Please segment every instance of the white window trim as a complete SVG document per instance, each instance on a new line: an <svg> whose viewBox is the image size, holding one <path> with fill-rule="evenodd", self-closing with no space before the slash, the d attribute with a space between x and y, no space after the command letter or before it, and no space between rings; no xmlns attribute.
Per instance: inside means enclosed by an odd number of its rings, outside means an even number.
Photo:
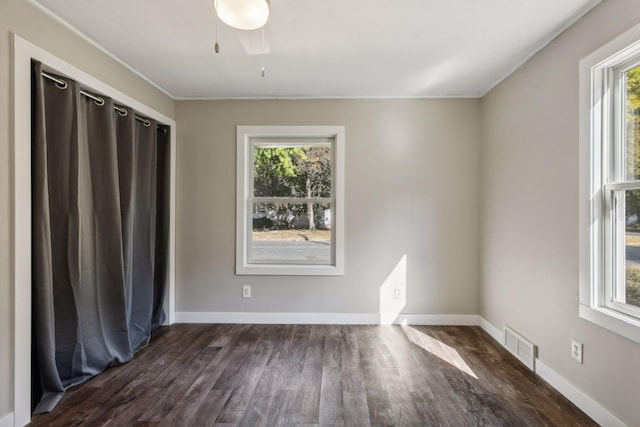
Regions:
<svg viewBox="0 0 640 427"><path fill-rule="evenodd" d="M607 184L603 190L604 176L608 173L603 166L611 162L608 158L612 131L608 126L615 106L611 105L608 85L610 73L621 67L632 57L640 54L640 25L637 25L581 60L579 67L579 118L580 122L579 149L579 310L580 317L634 341L640 343L640 318L628 314L634 310L625 312L613 303L606 303L605 275L614 267L606 264L607 245L604 239L606 219L609 209L602 205L609 202L602 192L632 188L635 183Z"/></svg>
<svg viewBox="0 0 640 427"><path fill-rule="evenodd" d="M344 126L237 126L237 181L236 204L236 275L314 275L319 276L332 275L337 276L344 275L344 192L345 164L345 131ZM248 202L251 198L251 184L246 169L252 155L250 147L252 138L270 138L274 137L330 138L335 141L333 157L334 161L334 181L332 186L333 196L332 228L334 247L334 261L332 265L292 264L255 264L249 263L248 237L247 233L250 213L248 208Z"/></svg>

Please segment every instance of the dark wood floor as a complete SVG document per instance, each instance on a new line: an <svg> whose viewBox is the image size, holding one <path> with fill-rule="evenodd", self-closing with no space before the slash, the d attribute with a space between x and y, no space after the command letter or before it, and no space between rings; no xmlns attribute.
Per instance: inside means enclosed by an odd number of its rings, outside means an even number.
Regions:
<svg viewBox="0 0 640 427"><path fill-rule="evenodd" d="M594 422L544 382L525 368L478 327L274 325L183 325L162 328L154 335L151 345L138 353L132 363L112 368L85 384L70 390L52 413L35 417L32 425L192 426L217 425L268 426L286 425L415 426L592 426Z"/></svg>

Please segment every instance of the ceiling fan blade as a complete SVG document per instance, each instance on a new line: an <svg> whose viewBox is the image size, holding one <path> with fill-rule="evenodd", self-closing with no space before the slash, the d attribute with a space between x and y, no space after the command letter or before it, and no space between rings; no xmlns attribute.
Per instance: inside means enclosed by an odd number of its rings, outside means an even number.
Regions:
<svg viewBox="0 0 640 427"><path fill-rule="evenodd" d="M268 25L266 25L259 29L250 31L242 30L238 31L240 40L245 50L248 55L258 55L270 53L270 49Z"/></svg>

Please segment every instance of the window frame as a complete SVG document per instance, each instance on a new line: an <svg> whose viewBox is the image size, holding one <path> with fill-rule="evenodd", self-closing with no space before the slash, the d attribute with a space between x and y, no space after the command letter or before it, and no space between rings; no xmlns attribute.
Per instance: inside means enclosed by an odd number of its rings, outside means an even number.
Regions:
<svg viewBox="0 0 640 427"><path fill-rule="evenodd" d="M579 316L618 334L640 343L640 308L614 300L615 293L623 292L624 281L615 279L625 274L624 258L615 255L624 249L624 227L618 226L625 221L625 191L640 189L640 181L626 180L624 157L626 148L625 103L623 94L625 73L640 64L640 25L637 25L581 60L579 68L580 150L579 242Z"/></svg>
<svg viewBox="0 0 640 427"><path fill-rule="evenodd" d="M344 275L344 175L345 131L344 126L237 126L237 180L236 203L236 275L300 275L323 276L329 275L338 276ZM255 200L263 200L267 202L295 202L304 203L308 200L318 203L331 202L332 212L331 236L332 242L332 259L330 264L301 263L297 262L285 263L268 262L260 263L252 262L251 249L252 213ZM256 144L266 144L279 138L286 139L300 138L303 142L296 142L295 145L304 145L304 139L310 144L316 143L320 140L332 143L332 181L331 196L327 198L256 197L253 192L253 149Z"/></svg>

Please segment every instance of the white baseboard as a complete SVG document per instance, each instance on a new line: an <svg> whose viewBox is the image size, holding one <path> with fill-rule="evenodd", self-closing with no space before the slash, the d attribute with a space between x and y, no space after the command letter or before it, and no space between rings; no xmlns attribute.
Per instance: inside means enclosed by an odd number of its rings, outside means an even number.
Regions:
<svg viewBox="0 0 640 427"><path fill-rule="evenodd" d="M15 414L12 413L5 415L0 418L0 427L14 427L14 415Z"/></svg>
<svg viewBox="0 0 640 427"><path fill-rule="evenodd" d="M626 424L609 412L597 402L539 360L536 361L536 373L589 416L595 421L602 426L609 427L626 427Z"/></svg>
<svg viewBox="0 0 640 427"><path fill-rule="evenodd" d="M503 332L485 319L481 316L479 316L479 326L486 332L502 345L503 345Z"/></svg>
<svg viewBox="0 0 640 427"><path fill-rule="evenodd" d="M330 313L270 313L248 312L175 312L175 323L231 323L254 324L318 324L322 323L331 324L368 324L373 323L374 319L368 313L354 314Z"/></svg>
<svg viewBox="0 0 640 427"><path fill-rule="evenodd" d="M391 324L428 325L450 325L471 326L478 325L479 316L473 315L410 314L376 313L266 313L244 312L176 312L174 323L226 323L281 324L353 324L368 325Z"/></svg>
<svg viewBox="0 0 640 427"><path fill-rule="evenodd" d="M536 359L536 374L538 375L600 425L606 427L626 427L626 424L614 415L609 412L597 402L550 368L539 359ZM502 345L502 332L496 327L481 316L479 316L479 325L484 330Z"/></svg>
<svg viewBox="0 0 640 427"><path fill-rule="evenodd" d="M419 325L439 325L462 326L477 326L479 323L479 315L468 315L456 314L452 315L434 314L397 314L394 319L385 318L383 315L381 324L396 324Z"/></svg>

